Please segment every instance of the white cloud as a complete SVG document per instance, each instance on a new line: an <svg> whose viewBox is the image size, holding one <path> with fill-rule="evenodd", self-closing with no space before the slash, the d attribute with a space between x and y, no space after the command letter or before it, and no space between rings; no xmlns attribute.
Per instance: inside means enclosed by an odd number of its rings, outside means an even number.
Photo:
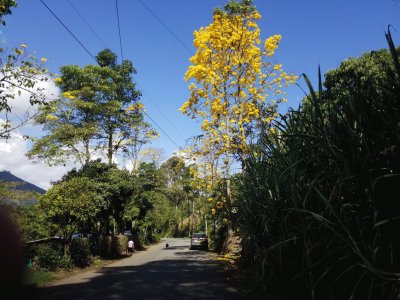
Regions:
<svg viewBox="0 0 400 300"><path fill-rule="evenodd" d="M51 182L58 180L72 167L70 166L55 166L51 167L43 163L34 163L27 158L25 154L28 150L28 146L22 135L16 131L9 140L0 140L0 170L5 170L9 171L16 176L24 180L34 184L42 188L47 189L51 186Z"/></svg>
<svg viewBox="0 0 400 300"><path fill-rule="evenodd" d="M8 104L10 105L11 111L8 115L8 119L12 122L13 126L17 125L19 123L23 120L27 119L33 116L37 111L37 105L31 105L29 101L31 95L28 91L20 90L21 93L18 97L17 93L18 89L13 87L9 92L13 92L16 94L15 99L9 99ZM47 101L54 99L58 97L60 93L59 88L55 86L54 82L50 77L48 81L38 82L35 86L35 88L43 88ZM0 118L5 119L5 110L0 113Z"/></svg>
<svg viewBox="0 0 400 300"><path fill-rule="evenodd" d="M196 164L196 160L194 157L194 155L187 151L180 149L173 152L173 156L175 156L179 158L183 159L183 160L186 166L187 165Z"/></svg>
<svg viewBox="0 0 400 300"><path fill-rule="evenodd" d="M9 171L16 176L24 180L34 184L42 188L47 189L51 186L51 182L59 179L73 166L61 166L51 167L41 162L34 163L26 157L26 153L29 149L29 145L22 135L28 133L32 136L41 136L42 132L40 127L29 124L12 132L10 140L0 140L0 170L5 170ZM27 117L27 112L30 116L34 114L37 108L30 105L29 100L30 93L22 90L21 95L10 101L12 112L8 117L12 124L16 124ZM38 86L45 89L46 98L52 99L57 97L59 91L52 80L38 83ZM0 112L0 122L5 120L4 112Z"/></svg>

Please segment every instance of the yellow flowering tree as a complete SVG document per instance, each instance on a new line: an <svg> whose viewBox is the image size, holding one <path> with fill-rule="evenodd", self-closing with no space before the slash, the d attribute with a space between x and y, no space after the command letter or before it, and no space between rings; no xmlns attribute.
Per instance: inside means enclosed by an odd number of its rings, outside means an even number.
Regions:
<svg viewBox="0 0 400 300"><path fill-rule="evenodd" d="M286 101L282 87L295 83L297 76L284 72L281 64L272 63L271 59L279 45L281 39L280 35L271 36L264 41L260 40L260 30L257 23L261 16L252 4L252 0L242 0L241 2L231 1L222 9L214 10L213 21L209 26L194 32L194 45L197 49L196 53L190 59L191 64L185 75L185 80L191 82L189 86L190 96L180 109L181 112L193 118L202 118L201 128L203 132L201 140L201 146L197 147L196 154L203 157L212 155L215 159L222 160L222 172L227 184L227 200L230 205L230 188L229 179L232 161L243 161L250 150L251 143L258 135L260 131L277 116L278 103Z"/></svg>

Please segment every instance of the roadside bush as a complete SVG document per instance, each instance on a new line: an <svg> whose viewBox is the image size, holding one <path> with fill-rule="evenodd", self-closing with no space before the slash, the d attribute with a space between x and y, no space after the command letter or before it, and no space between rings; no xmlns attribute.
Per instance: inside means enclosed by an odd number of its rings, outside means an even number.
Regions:
<svg viewBox="0 0 400 300"><path fill-rule="evenodd" d="M89 247L91 255L96 256L100 256L100 249L101 239L100 237L96 235L93 235L88 238L89 242Z"/></svg>
<svg viewBox="0 0 400 300"><path fill-rule="evenodd" d="M330 299L334 300L351 299L398 299L400 291L400 242L398 235L400 228L400 206L397 195L400 182L400 49L395 48L389 32L387 38L390 50L379 50L356 59L347 60L337 69L326 74L325 89L320 78L318 92L314 90L306 76L304 77L311 91L298 110L290 110L268 128L257 146L258 152L247 159L245 172L241 181L239 196L240 225L243 247L243 259L254 268L251 273L264 289L272 294L270 299Z"/></svg>
<svg viewBox="0 0 400 300"><path fill-rule="evenodd" d="M128 241L127 237L124 235L117 235L117 236L110 237L112 236L102 237L100 239L100 256L106 258L114 258L119 257L126 252L127 245Z"/></svg>
<svg viewBox="0 0 400 300"><path fill-rule="evenodd" d="M133 240L135 245L135 249L139 250L143 249L146 243L146 241L144 237L140 235L135 235L133 238Z"/></svg>
<svg viewBox="0 0 400 300"><path fill-rule="evenodd" d="M104 258L108 258L112 257L112 248L111 237L109 236L103 236L99 238L99 252L100 256Z"/></svg>
<svg viewBox="0 0 400 300"><path fill-rule="evenodd" d="M112 238L113 245L112 250L113 248L113 257L118 257L126 253L127 246L128 240L127 236L120 234L121 235L117 235Z"/></svg>
<svg viewBox="0 0 400 300"><path fill-rule="evenodd" d="M90 265L92 258L91 260L90 244L89 240L86 238L77 238L72 240L70 247L70 253L71 259L74 265L82 268Z"/></svg>
<svg viewBox="0 0 400 300"><path fill-rule="evenodd" d="M38 246L36 256L37 263L39 267L47 269L53 271L60 268L67 269L71 267L72 263L69 257L63 255L63 250L61 245L50 244L48 245L42 245Z"/></svg>

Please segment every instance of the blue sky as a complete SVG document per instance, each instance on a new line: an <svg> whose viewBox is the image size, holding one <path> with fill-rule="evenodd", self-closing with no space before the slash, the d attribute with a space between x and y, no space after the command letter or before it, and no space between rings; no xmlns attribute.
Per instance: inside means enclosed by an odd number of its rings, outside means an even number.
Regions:
<svg viewBox="0 0 400 300"><path fill-rule="evenodd" d="M124 59L133 61L138 73L134 78L143 94L142 101L145 105L147 113L166 132L173 142L161 132L161 137L150 146L164 149L167 157L180 146L185 146L185 139L199 132L199 121L192 120L179 113L178 109L188 98L187 83L182 79L189 64L188 58L196 51L192 45L193 31L211 23L213 9L227 2L220 0L118 0L123 52ZM351 56L359 56L361 53L386 47L384 32L391 23L398 31L391 32L397 45L400 40L400 2L391 0L320 0L288 1L255 0L254 4L262 16L259 25L263 39L274 34L282 34L282 41L278 50L272 60L283 64L285 70L296 74L307 73L312 79L316 78L318 65L324 71L337 67L342 60ZM24 43L28 45L28 50L48 59L47 67L53 72L57 72L60 66L74 64L81 66L96 63L62 26L39 0L18 0L18 5L11 16L6 16L7 25L0 28L2 47L12 47ZM117 23L116 0L44 0L47 4L94 56L107 46L121 58ZM299 87L293 87L288 92L288 105L296 107L303 95ZM72 6L81 14L98 35L100 40L75 11ZM6 164L0 162L0 167L7 168ZM148 10L141 2L145 4L153 13Z"/></svg>

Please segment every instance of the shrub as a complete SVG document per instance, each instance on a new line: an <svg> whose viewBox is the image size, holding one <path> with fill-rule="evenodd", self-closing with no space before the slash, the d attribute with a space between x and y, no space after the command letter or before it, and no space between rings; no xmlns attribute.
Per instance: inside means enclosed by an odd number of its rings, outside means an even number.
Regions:
<svg viewBox="0 0 400 300"><path fill-rule="evenodd" d="M52 271L61 268L67 269L71 267L71 261L69 257L63 255L63 251L61 245L55 244L44 244L46 245L41 245L37 248L36 259L39 267L41 267Z"/></svg>
<svg viewBox="0 0 400 300"><path fill-rule="evenodd" d="M74 265L82 268L90 265L91 261L90 243L88 239L86 238L75 238L74 240L73 238L70 248L70 253L71 259Z"/></svg>
<svg viewBox="0 0 400 300"><path fill-rule="evenodd" d="M126 252L127 247L127 243L128 241L126 236L124 235L119 235L115 236L111 236L101 237L100 240L100 256L106 258L114 258L119 257Z"/></svg>

